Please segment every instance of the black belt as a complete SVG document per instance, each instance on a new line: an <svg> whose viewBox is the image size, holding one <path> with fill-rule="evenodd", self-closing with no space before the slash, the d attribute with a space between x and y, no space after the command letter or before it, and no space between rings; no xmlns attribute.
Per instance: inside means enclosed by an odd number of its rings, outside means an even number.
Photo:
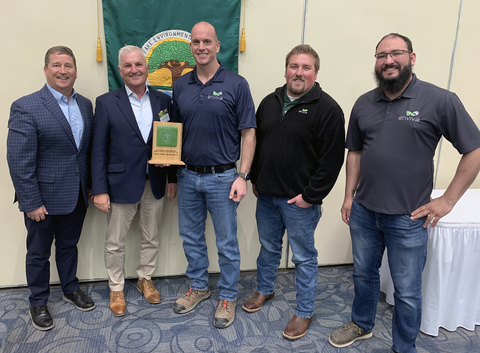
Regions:
<svg viewBox="0 0 480 353"><path fill-rule="evenodd" d="M212 173L212 169L214 173L221 173L236 167L236 163L229 163L229 164L214 166L197 166L187 165L187 169L193 171L198 174L207 174Z"/></svg>

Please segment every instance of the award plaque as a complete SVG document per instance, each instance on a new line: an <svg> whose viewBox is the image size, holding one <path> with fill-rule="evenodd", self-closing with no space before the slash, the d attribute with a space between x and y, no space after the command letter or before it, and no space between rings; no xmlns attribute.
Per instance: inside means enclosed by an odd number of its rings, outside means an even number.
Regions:
<svg viewBox="0 0 480 353"><path fill-rule="evenodd" d="M152 157L148 164L160 164L181 165L185 165L185 163L181 161L182 128L182 123L174 123L158 121L154 121L153 133Z"/></svg>

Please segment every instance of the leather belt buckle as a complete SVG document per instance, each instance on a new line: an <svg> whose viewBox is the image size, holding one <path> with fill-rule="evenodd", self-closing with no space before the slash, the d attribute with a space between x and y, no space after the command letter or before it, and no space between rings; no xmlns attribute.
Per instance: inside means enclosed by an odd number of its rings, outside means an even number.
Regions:
<svg viewBox="0 0 480 353"><path fill-rule="evenodd" d="M210 167L200 166L195 166L195 170L194 171L198 174L206 174L210 172L211 172L211 167L209 171L208 168Z"/></svg>

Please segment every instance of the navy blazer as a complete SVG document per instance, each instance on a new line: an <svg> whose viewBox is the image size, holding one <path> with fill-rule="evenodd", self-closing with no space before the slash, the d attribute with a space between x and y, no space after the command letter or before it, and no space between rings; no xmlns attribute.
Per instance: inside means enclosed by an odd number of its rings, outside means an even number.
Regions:
<svg viewBox="0 0 480 353"><path fill-rule="evenodd" d="M147 167L153 194L158 200L164 196L165 192L166 174L170 183L176 183L176 167L162 168L147 163L152 154L152 139L153 123L147 143L143 139L124 86L98 97L96 101L91 162L92 174L92 187L93 195L108 193L112 203L132 204L140 201L145 185ZM159 121L158 113L166 108L171 115L171 97L150 87L149 94L154 121Z"/></svg>
<svg viewBox="0 0 480 353"><path fill-rule="evenodd" d="M49 215L60 215L72 213L77 204L81 184L85 203L88 208L87 188L90 188L89 153L90 153L93 123L92 119L93 113L91 101L77 93L77 101L84 123L84 130L79 150L76 145L71 128L58 103L45 84L41 90L21 98L12 104L8 123L7 152L7 159L20 211L25 212L32 211L44 205Z"/></svg>

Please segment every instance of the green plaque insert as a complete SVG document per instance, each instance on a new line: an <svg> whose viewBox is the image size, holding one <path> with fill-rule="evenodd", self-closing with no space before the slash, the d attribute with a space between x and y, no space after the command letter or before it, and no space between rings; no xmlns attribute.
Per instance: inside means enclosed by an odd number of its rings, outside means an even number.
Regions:
<svg viewBox="0 0 480 353"><path fill-rule="evenodd" d="M156 146L172 147L176 147L177 145L178 127L176 126L170 126L158 125L157 128L157 133Z"/></svg>

